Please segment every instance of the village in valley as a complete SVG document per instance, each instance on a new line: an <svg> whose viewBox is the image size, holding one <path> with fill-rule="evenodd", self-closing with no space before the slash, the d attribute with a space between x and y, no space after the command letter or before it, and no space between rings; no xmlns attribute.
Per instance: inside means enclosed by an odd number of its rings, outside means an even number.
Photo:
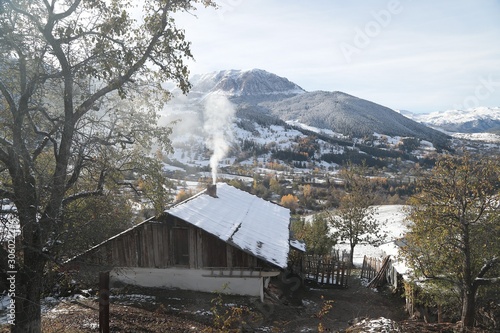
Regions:
<svg viewBox="0 0 500 333"><path fill-rule="evenodd" d="M99 283L102 273L107 273L110 306L108 318L112 331L128 330L165 332L165 325L172 325L171 331L311 332L328 331L364 332L370 329L389 332L418 332L453 329L452 318L442 318L442 309L421 301L412 282L411 271L399 253L412 221L408 220L406 200L416 193L416 180L431 169L425 164L399 162L397 173L385 168L368 168L365 163L314 167L313 161L306 168L263 156L255 158L252 163L237 163L228 151L210 170L210 159L190 160L191 167L182 169L180 160L174 161L175 156L190 155L182 150L164 159L163 170L170 195L170 203L161 215L153 214L152 201L145 199L138 181L133 181L138 191L126 191L131 201L136 222L132 226L114 234L110 231L101 241L67 258L58 273L54 272L53 290L43 299L43 317L45 323L71 327L76 332L92 332L99 326L103 287ZM334 222L342 212L341 199L355 188L348 188L353 176L363 180L361 196L369 200L354 203L371 225L358 221L357 227L362 229L355 247L351 248L348 235L339 233ZM426 162L424 157L437 156L431 145L425 143L412 152ZM383 142L401 148L401 139L388 139ZM8 310L8 299L4 298L3 308ZM126 321L130 311L134 324ZM482 143L469 142L470 146Z"/></svg>
<svg viewBox="0 0 500 333"><path fill-rule="evenodd" d="M381 332L386 333L500 333L500 109L497 46L499 4L495 2L412 3L316 1L286 4L275 1L149 0L138 2L122 0L1 0L0 13L0 333L182 332L225 333Z"/></svg>
<svg viewBox="0 0 500 333"><path fill-rule="evenodd" d="M423 180L432 175L438 162L453 156L464 156L452 163L463 163L498 150L498 140L495 134L479 137L447 136L446 142L380 134L350 136L300 123L241 116L239 104L227 98L209 95L203 104L189 103L162 110L162 118L169 119L179 115L179 109L189 109L187 123L192 115L223 110L225 116L212 123L208 120L185 128L186 118L171 130L172 151L156 151L157 174L149 179L139 172L127 172L120 187L110 188L104 202L92 201L83 219L77 215L67 217L75 227L57 238L71 241L56 243L59 255L57 263L47 274L42 305L42 324L56 332L92 332L102 328L126 332L367 332L451 332L459 329L459 313L454 302L436 302L419 281L404 252L408 247L406 237L414 222L408 216L412 211L407 201L419 193ZM3 236L14 240L20 232L11 200L3 200L2 207L4 222ZM480 321L484 327L495 327L498 313L495 303L488 303L494 293L480 300ZM2 298L2 321L8 328L11 301L8 291Z"/></svg>

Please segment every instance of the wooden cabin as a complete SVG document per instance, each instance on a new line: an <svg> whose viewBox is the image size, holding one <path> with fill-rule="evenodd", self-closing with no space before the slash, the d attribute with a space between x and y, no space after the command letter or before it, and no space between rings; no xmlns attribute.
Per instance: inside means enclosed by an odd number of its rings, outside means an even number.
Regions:
<svg viewBox="0 0 500 333"><path fill-rule="evenodd" d="M111 280L141 286L175 288L212 292L225 288L224 292L263 297L264 291L271 277L279 275L287 267L290 248L297 250L296 241L290 246L290 210L223 183L218 183L167 210L157 218L151 218L111 238L69 261L83 271L92 267L111 271Z"/></svg>

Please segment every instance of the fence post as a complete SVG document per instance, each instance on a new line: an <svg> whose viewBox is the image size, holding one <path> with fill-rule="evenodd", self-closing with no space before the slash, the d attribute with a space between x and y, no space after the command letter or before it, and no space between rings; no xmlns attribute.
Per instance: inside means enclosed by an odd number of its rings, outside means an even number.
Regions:
<svg viewBox="0 0 500 333"><path fill-rule="evenodd" d="M317 260L316 263L317 264L316 268L316 272L315 281L318 282L319 282L319 278L320 270L321 260Z"/></svg>
<svg viewBox="0 0 500 333"><path fill-rule="evenodd" d="M99 333L110 333L109 326L109 294L110 296L109 287L109 271L105 272L100 272L99 275Z"/></svg>
<svg viewBox="0 0 500 333"><path fill-rule="evenodd" d="M362 267L361 274L361 278L365 278L366 267L367 265L367 258L365 254L364 257Z"/></svg>

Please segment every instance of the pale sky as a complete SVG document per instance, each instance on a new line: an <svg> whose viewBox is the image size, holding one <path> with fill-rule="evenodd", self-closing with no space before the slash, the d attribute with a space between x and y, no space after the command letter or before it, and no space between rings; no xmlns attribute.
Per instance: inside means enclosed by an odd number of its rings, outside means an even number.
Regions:
<svg viewBox="0 0 500 333"><path fill-rule="evenodd" d="M259 68L286 78L307 90L341 91L391 108L420 112L428 112L484 106L500 106L500 0L494 0L382 0L358 1L336 0L218 0L219 9L201 8L193 12L194 15L183 14L177 17L178 26L185 29L187 40L192 42L192 50L195 62L188 64L192 75L230 69L248 69Z"/></svg>

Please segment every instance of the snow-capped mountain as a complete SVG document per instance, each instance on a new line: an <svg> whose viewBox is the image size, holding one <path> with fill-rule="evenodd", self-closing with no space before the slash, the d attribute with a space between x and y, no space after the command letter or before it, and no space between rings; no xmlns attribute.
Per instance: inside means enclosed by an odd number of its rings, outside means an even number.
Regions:
<svg viewBox="0 0 500 333"><path fill-rule="evenodd" d="M375 133L379 133L391 136L413 137L441 144L447 140L447 136L435 130L414 121L387 107L341 92L334 92L316 91L295 96L281 101L262 103L273 114L284 120L298 120L303 123L314 127L325 128L350 136L361 137Z"/></svg>
<svg viewBox="0 0 500 333"><path fill-rule="evenodd" d="M434 112L426 114L418 114L405 111L403 114L411 119L427 125L447 132L464 133L500 133L500 107L478 107L473 109L463 110L451 110Z"/></svg>
<svg viewBox="0 0 500 333"><path fill-rule="evenodd" d="M196 108L195 104L203 101L206 96L214 94L227 96L230 101L235 105L237 117L253 120L265 118L267 122L272 119L284 121L297 121L305 125L340 133L344 135L360 137L377 133L391 136L414 137L436 143L440 145L446 145L447 135L412 120L387 107L340 92L329 92L321 91L307 92L298 85L284 78L260 69L250 70L229 70L200 75L195 75L191 80L192 88L186 99L192 104L191 110Z"/></svg>
<svg viewBox="0 0 500 333"><path fill-rule="evenodd" d="M414 121L384 106L340 92L306 92L301 87L285 78L257 69L247 71L230 70L195 76L191 79L192 89L187 96L174 97L164 112L163 119L166 123L177 120L172 136L175 153L170 159L192 167L207 166L212 153L210 145L214 135L223 136L230 147L223 164L254 164L256 159L264 161L277 160L294 165L312 163L327 168L344 163L348 160L366 161L370 165L386 166L394 159L414 161L429 152L447 148L448 135ZM232 110L227 110L228 103L223 102L209 107L208 101L222 97L228 100ZM214 130L214 126L206 126L213 119L219 126L225 130ZM229 120L221 115L229 115Z"/></svg>
<svg viewBox="0 0 500 333"><path fill-rule="evenodd" d="M276 75L260 69L253 69L251 70L228 70L201 75L195 75L190 80L192 87L190 94L197 96L202 96L208 94L218 94L227 96L233 99L244 100L249 99L254 102L271 99L272 100L281 99L299 94L306 93L301 87L285 78Z"/></svg>

